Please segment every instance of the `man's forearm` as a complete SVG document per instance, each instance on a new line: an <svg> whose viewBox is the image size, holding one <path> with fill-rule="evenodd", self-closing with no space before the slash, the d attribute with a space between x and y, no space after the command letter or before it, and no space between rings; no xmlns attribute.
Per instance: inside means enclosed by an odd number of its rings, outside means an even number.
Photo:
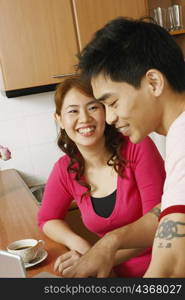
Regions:
<svg viewBox="0 0 185 300"><path fill-rule="evenodd" d="M153 209L138 220L126 226L117 229L111 232L107 233L105 237L107 244L109 239L113 249L117 250L121 249L144 248L152 246L155 234L158 224L158 217L160 213L160 204L156 206Z"/></svg>
<svg viewBox="0 0 185 300"><path fill-rule="evenodd" d="M126 249L118 250L116 253L114 261L114 266L115 266L132 258L137 256L145 250L145 248L137 248L135 249Z"/></svg>
<svg viewBox="0 0 185 300"><path fill-rule="evenodd" d="M65 277L70 277L82 278L91 276L95 277L102 278L109 276L111 270L114 264L117 251L120 249L145 248L152 245L158 222L158 216L160 209L159 204L155 209L148 213L139 220L131 224L115 230L107 234L102 238L86 253L85 253L73 267L68 269L65 273ZM158 213L157 215L156 208Z"/></svg>

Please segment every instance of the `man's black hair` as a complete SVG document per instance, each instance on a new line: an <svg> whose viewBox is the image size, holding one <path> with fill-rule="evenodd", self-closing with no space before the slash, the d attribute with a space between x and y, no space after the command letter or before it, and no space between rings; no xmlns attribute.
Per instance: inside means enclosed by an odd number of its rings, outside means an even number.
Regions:
<svg viewBox="0 0 185 300"><path fill-rule="evenodd" d="M122 17L119 17L109 22L101 29L96 32L93 38L82 51L79 57L79 61L78 68L84 78L89 79L101 73L111 78L111 80L119 82L127 82L135 87L139 87L142 79L148 70L153 68L158 70L164 74L169 84L173 90L180 92L185 91L185 65L182 51L173 38L165 29L154 23L141 20L134 20Z"/></svg>

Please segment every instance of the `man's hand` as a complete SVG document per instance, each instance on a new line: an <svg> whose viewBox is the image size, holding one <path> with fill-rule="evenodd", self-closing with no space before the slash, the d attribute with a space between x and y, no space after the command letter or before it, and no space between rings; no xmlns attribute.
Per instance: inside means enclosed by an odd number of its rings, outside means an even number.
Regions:
<svg viewBox="0 0 185 300"><path fill-rule="evenodd" d="M156 210L157 208L157 213L160 208L160 204L158 204L153 212L153 209L142 217L136 221L132 223L114 230L108 233L102 238L90 249L81 257L77 260L73 266L63 271L63 276L70 278L74 277L79 278L94 277L101 278L108 277L111 271L115 261L115 256L118 250L123 249L142 248L151 247L157 227L158 223L158 219L156 216Z"/></svg>
<svg viewBox="0 0 185 300"><path fill-rule="evenodd" d="M99 240L95 245L78 260L77 260L73 266L67 269L63 272L63 275L68 278L83 278L92 277L103 278L108 277L112 269L114 263L114 259L116 252L116 250L113 245L111 246L106 238Z"/></svg>

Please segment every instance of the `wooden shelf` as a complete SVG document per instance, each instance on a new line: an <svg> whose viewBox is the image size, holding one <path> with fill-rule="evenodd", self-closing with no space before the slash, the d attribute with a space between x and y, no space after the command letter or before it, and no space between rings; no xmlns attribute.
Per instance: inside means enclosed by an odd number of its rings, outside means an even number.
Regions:
<svg viewBox="0 0 185 300"><path fill-rule="evenodd" d="M169 33L172 35L176 35L185 34L185 29L180 29L182 30L178 30L170 31Z"/></svg>

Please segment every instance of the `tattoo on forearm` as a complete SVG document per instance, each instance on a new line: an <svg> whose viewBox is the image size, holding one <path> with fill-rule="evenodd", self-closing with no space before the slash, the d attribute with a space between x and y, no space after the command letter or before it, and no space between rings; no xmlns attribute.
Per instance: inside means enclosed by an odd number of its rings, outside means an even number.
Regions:
<svg viewBox="0 0 185 300"><path fill-rule="evenodd" d="M151 213L157 216L158 218L160 215L161 210L159 208L155 207L153 208L148 212Z"/></svg>
<svg viewBox="0 0 185 300"><path fill-rule="evenodd" d="M185 223L183 222L179 222L167 219L163 220L165 221L162 221L158 228L155 238L163 239L161 240L163 241L159 243L158 247L161 248L166 247L164 248L169 248L171 247L171 243L166 241L172 240L177 237L179 238L184 237L185 237ZM182 233L179 232L181 231ZM165 241L165 246L164 244Z"/></svg>

